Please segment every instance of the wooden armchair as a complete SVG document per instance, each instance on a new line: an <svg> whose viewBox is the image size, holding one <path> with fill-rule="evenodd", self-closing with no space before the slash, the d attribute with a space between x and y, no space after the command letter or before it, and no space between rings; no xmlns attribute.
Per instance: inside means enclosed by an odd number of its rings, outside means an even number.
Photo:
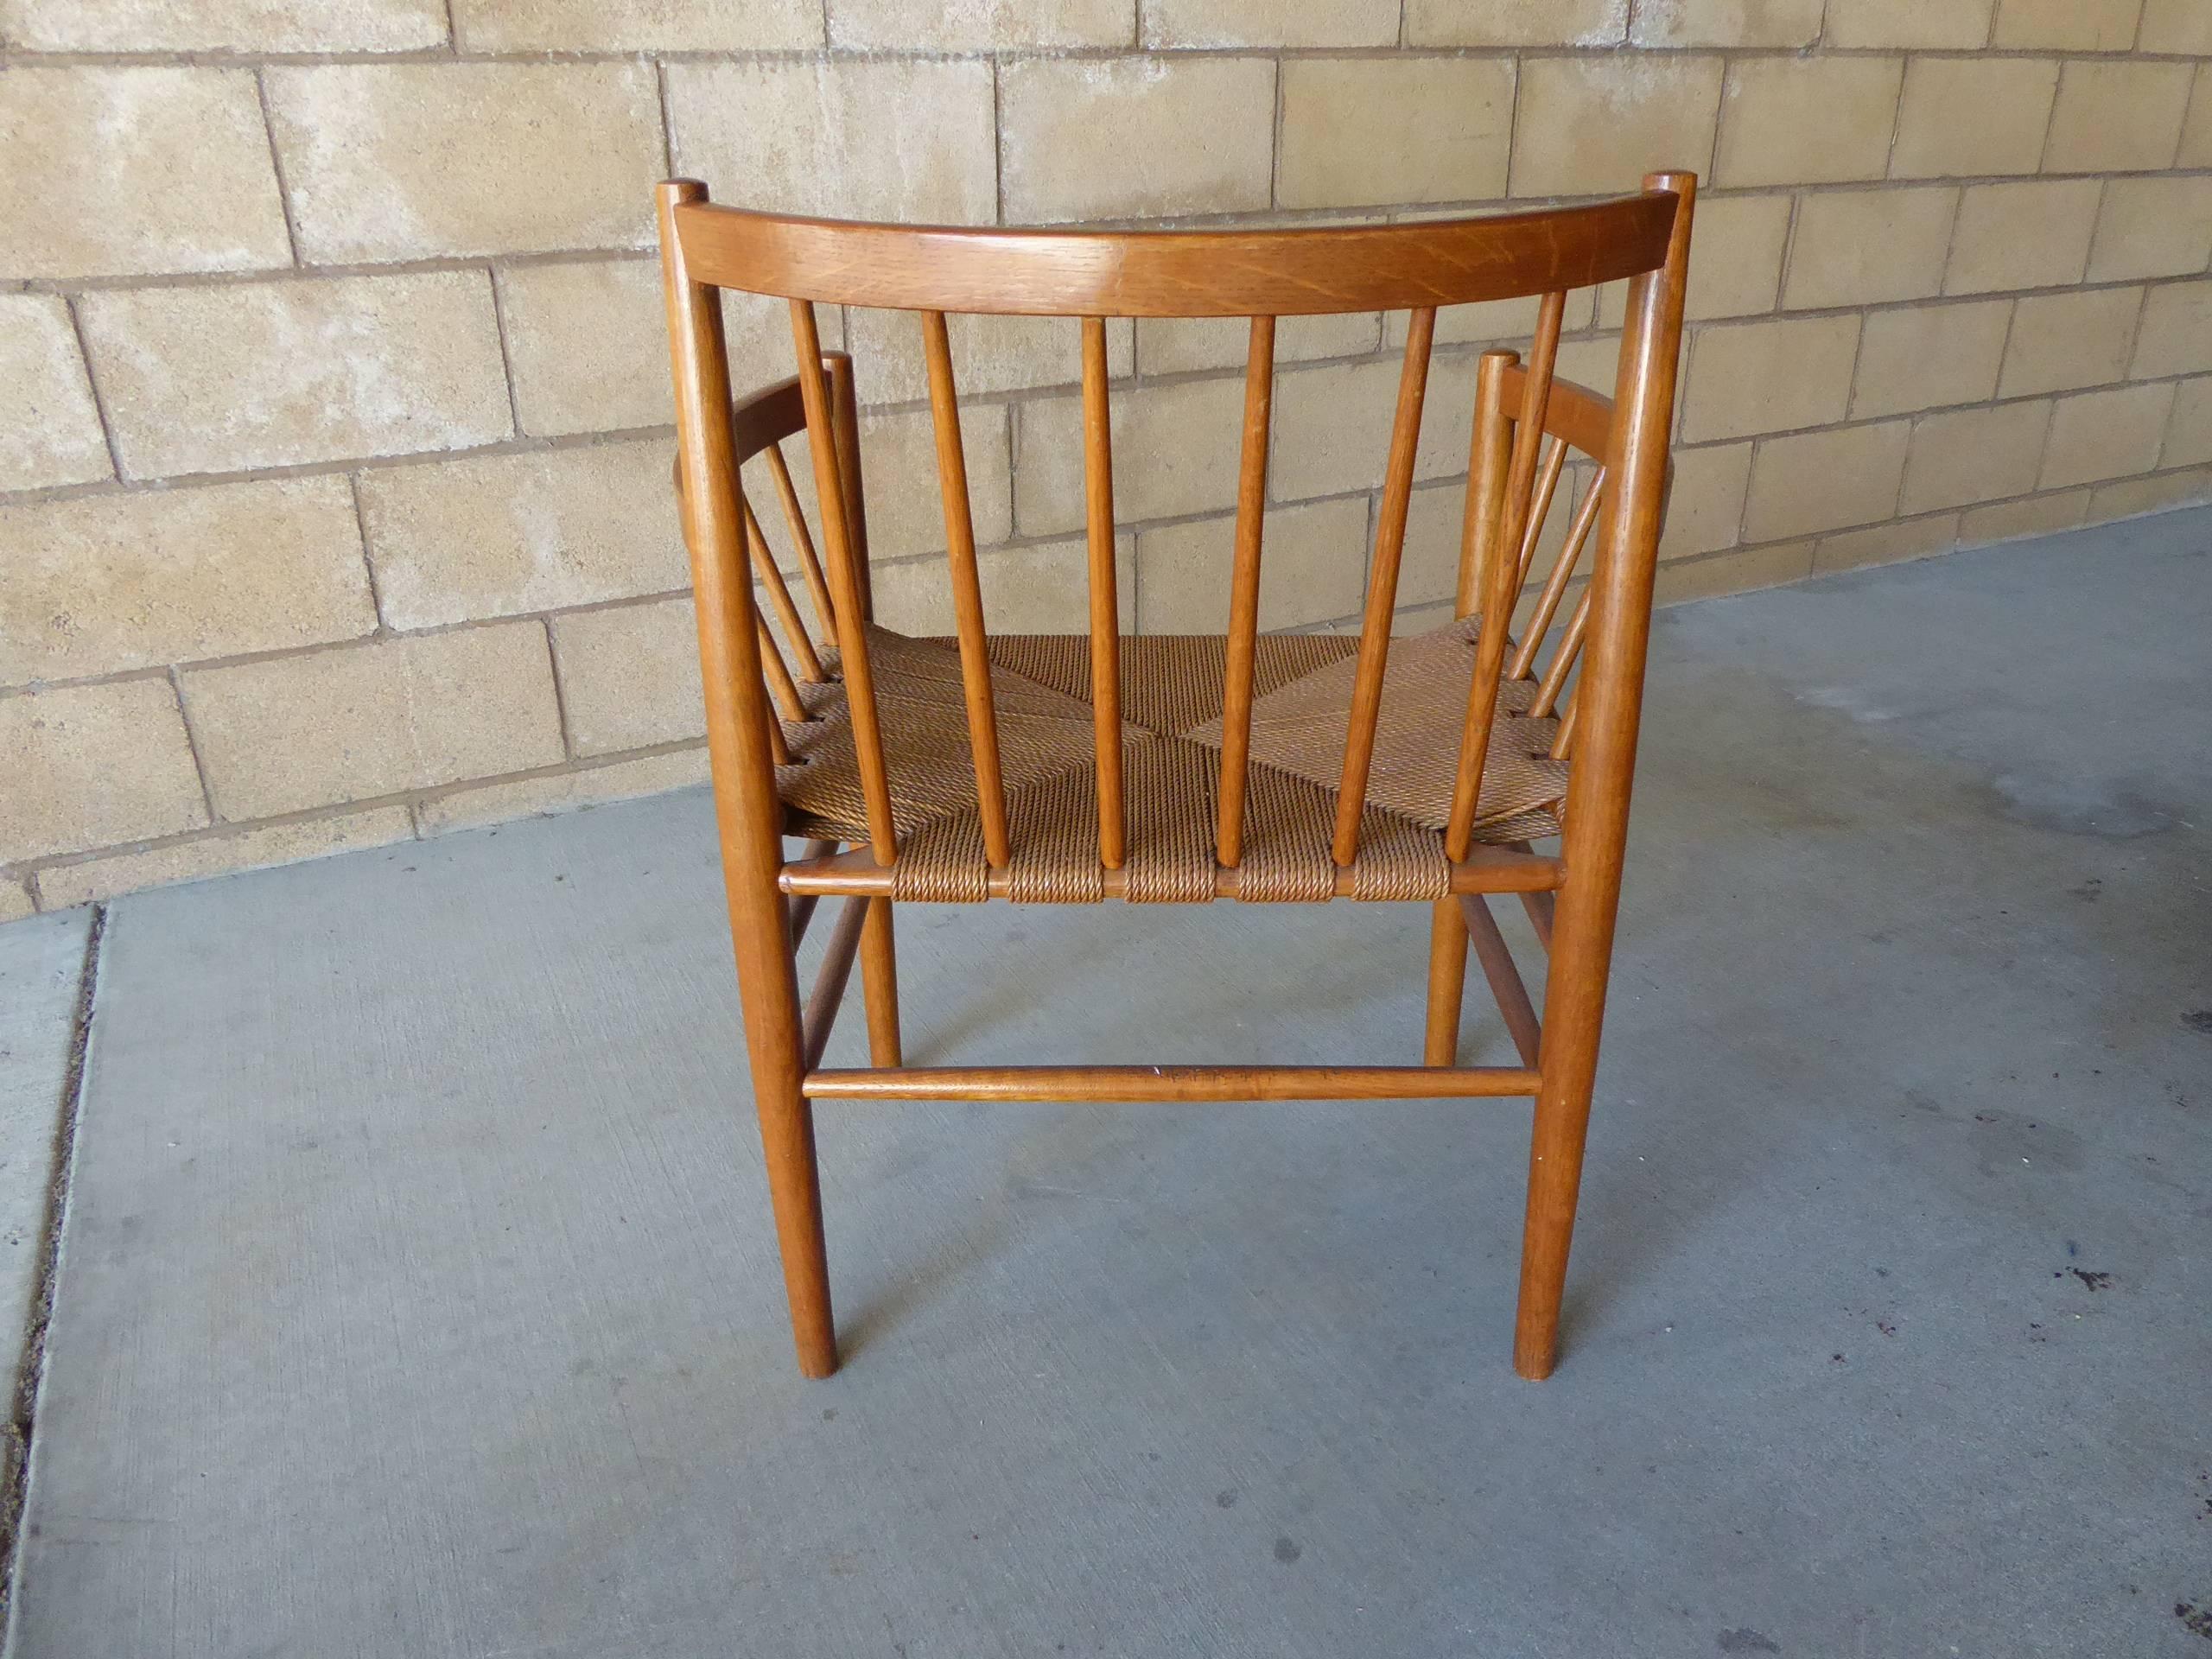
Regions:
<svg viewBox="0 0 2212 1659"><path fill-rule="evenodd" d="M1585 207L1497 217L1344 229L1115 232L910 228L756 214L712 205L696 181L662 184L658 214L678 416L678 480L695 580L713 778L748 1048L799 1363L814 1377L836 1366L810 1104L821 1097L1091 1101L1534 1096L1535 1111L1514 1363L1530 1378L1552 1369L1616 920L1668 453L1695 178L1657 173L1638 195ZM900 1065L892 906L1003 898L1024 902L1422 901L1433 906L1424 1065L906 1067ZM1118 627L1106 318L1248 316L1250 328L1227 634L1124 638ZM947 312L1079 317L1090 626L1084 636L1008 636L989 632L975 550ZM1259 632L1274 332L1278 316L1382 309L1410 312L1359 637ZM820 347L817 303L910 311L925 347L957 637L909 639L873 621L851 361ZM1492 351L1480 359L1455 621L1395 641L1391 627L1438 307L1539 295L1530 357ZM733 404L717 287L788 299L798 374ZM1611 398L1554 376L1567 291L1626 278L1627 321ZM1519 1067L1461 1067L1454 1058L1470 943L1520 1053ZM1597 467L1516 639L1508 631L1570 451ZM751 457L765 460L821 637L811 639L740 478ZM1549 954L1541 1025L1487 905L1518 894ZM856 956L863 969L872 1065L824 1070L823 1045ZM801 1005L793 955L819 899L844 900L813 994ZM810 529L779 443L806 435L821 535ZM1594 549L1588 578L1568 604L1586 549Z"/></svg>

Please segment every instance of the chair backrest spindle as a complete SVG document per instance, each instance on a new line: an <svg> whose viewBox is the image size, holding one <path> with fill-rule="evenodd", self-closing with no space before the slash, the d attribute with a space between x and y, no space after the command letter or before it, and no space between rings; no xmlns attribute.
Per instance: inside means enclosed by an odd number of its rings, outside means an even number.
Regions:
<svg viewBox="0 0 2212 1659"><path fill-rule="evenodd" d="M1543 524L1548 515L1567 455L1568 446L1564 439L1554 438L1549 445L1538 474L1534 499L1526 519L1524 531L1519 545L1518 567L1521 580L1524 584L1532 568Z"/></svg>
<svg viewBox="0 0 2212 1659"><path fill-rule="evenodd" d="M1534 518L1532 494L1564 313L1565 292L1555 289L1542 296L1521 409L1517 416L1506 493L1504 546L1516 550L1516 579L1523 577L1529 550L1523 543Z"/></svg>
<svg viewBox="0 0 2212 1659"><path fill-rule="evenodd" d="M840 353L824 358L830 385L830 423L842 494L847 536L863 621L874 619L872 576L861 465L857 394L852 360Z"/></svg>
<svg viewBox="0 0 2212 1659"><path fill-rule="evenodd" d="M829 390L817 367L823 361L812 302L794 299L790 307L798 378L817 483L817 505L829 554L829 573L838 622L840 658L874 856L880 865L890 865L896 858L897 839L878 713L864 631L867 612L842 475L857 464L857 454L842 456L833 430Z"/></svg>
<svg viewBox="0 0 2212 1659"><path fill-rule="evenodd" d="M817 624L826 642L834 643L838 636L838 624L829 588L779 442L771 442L764 452L810 594L816 609Z"/></svg>
<svg viewBox="0 0 2212 1659"><path fill-rule="evenodd" d="M796 723L806 720L806 710L790 670L766 622L756 611L755 619L758 630L763 673L778 713L784 721ZM780 740L780 731L774 734Z"/></svg>
<svg viewBox="0 0 2212 1659"><path fill-rule="evenodd" d="M1407 524L1435 321L1435 307L1424 305L1411 310L1395 408L1346 735L1345 751L1332 851L1336 865L1347 868L1357 860L1360 820L1372 760L1395 601L1396 585Z"/></svg>
<svg viewBox="0 0 2212 1659"><path fill-rule="evenodd" d="M1567 760L1569 755L1579 702L1572 690L1561 711L1555 736L1549 753L1554 760Z"/></svg>
<svg viewBox="0 0 2212 1659"><path fill-rule="evenodd" d="M1533 716L1541 717L1551 715L1580 651L1591 616L1592 588L1585 586L1528 712Z"/></svg>
<svg viewBox="0 0 2212 1659"><path fill-rule="evenodd" d="M1504 413L1503 385L1505 373L1518 359L1510 350L1484 352L1478 363L1475 416L1471 437L1467 487L1465 499L1455 614L1463 618L1474 613L1482 604L1489 579L1490 566L1502 527L1503 495L1510 457L1511 426Z"/></svg>
<svg viewBox="0 0 2212 1659"><path fill-rule="evenodd" d="M1229 624L1224 646L1224 694L1217 817L1217 861L1224 868L1236 868L1241 861L1255 680L1262 551L1271 416L1275 318L1264 314L1250 319Z"/></svg>
<svg viewBox="0 0 2212 1659"><path fill-rule="evenodd" d="M947 327L943 312L920 313L964 698L987 862L993 868L1004 868L1011 858L1003 779L980 580L976 553L969 490Z"/></svg>
<svg viewBox="0 0 2212 1659"><path fill-rule="evenodd" d="M810 683L820 683L825 676L782 573L776 564L749 500L741 493L740 500L745 524L747 540L756 578L765 589L797 661L798 677Z"/></svg>
<svg viewBox="0 0 2212 1659"><path fill-rule="evenodd" d="M1504 672L1509 679L1522 680L1530 674L1536 653L1554 617L1565 589L1573 575L1595 520L1602 499L1606 474L1602 466L1596 472L1570 525L1564 544L1535 605L1526 631Z"/></svg>
<svg viewBox="0 0 2212 1659"><path fill-rule="evenodd" d="M1082 319L1082 385L1092 706L1094 714L1100 857L1106 868L1121 868L1127 856L1119 686L1119 628L1116 584L1110 420L1104 318L1087 315Z"/></svg>
<svg viewBox="0 0 2212 1659"><path fill-rule="evenodd" d="M1500 508L1500 524L1486 563L1487 588L1479 607L1481 620L1445 839L1446 857L1455 862L1465 860L1470 848L1509 639L1508 628L1522 577L1520 551L1529 528L1532 490L1564 313L1565 291L1554 289L1543 295ZM1503 379L1503 367L1493 385Z"/></svg>

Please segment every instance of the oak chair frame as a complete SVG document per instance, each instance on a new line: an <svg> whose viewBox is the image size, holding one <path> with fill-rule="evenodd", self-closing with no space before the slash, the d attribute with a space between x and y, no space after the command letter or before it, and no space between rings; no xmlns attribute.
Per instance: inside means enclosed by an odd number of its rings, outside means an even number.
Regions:
<svg viewBox="0 0 2212 1659"><path fill-rule="evenodd" d="M1614 937L1668 461L1695 176L1651 174L1641 194L1581 207L1471 219L1328 230L1109 232L896 227L745 213L710 204L700 182L668 181L657 194L677 417L677 478L693 571L715 808L749 1057L798 1362L815 1378L837 1366L811 1109L817 1097L1087 1101L1533 1096L1535 1103L1513 1362L1531 1379L1552 1371ZM1125 817L1116 691L1117 627L1105 318L1248 316L1250 331L1226 662L1213 893L1238 896L1277 317L1403 308L1411 315L1360 642L1332 848L1342 893L1357 853L1437 307L1540 296L1531 357L1491 351L1480 359L1457 600L1459 617L1511 618L1570 448L1599 467L1517 645L1503 626L1480 626L1444 845L1451 895L1433 901L1423 1065L903 1067L891 911L899 849L863 626L872 613L852 363L819 343L817 302L918 312L933 412L970 746L992 894L1004 893L1008 838L946 312L1081 318L1092 695L1096 712L1098 879L1108 898L1122 893ZM1473 843L1473 822L1502 683L1522 681L1560 722L1554 753L1573 756L1559 810L1560 852ZM807 718L802 687L842 677L868 812L852 848L816 839L790 860L774 768L791 759L784 725ZM788 300L798 363L821 368L734 402L717 288ZM1626 278L1626 323L1611 398L1554 377L1567 291ZM740 483L740 466L757 455L769 466L824 645L817 653ZM1471 944L1523 1064L1515 1067L1455 1065L1467 952ZM1517 894L1549 957L1541 1024L1487 904ZM827 1070L818 1062L855 960L861 966L872 1065ZM844 899L813 993L801 1003L794 954L821 898ZM823 548L814 547L779 443L804 433L811 455ZM1594 568L1544 666L1537 657L1594 529ZM797 670L755 606L759 579Z"/></svg>

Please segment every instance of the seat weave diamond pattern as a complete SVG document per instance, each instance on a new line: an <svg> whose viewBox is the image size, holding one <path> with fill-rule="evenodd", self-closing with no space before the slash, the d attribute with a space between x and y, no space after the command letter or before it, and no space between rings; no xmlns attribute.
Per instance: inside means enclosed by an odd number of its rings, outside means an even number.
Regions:
<svg viewBox="0 0 2212 1659"><path fill-rule="evenodd" d="M1119 642L1128 842L1125 897L1135 902L1201 902L1211 898L1226 645L1219 636L1139 636ZM1103 898L1088 637L995 636L988 644L1011 843L1007 893L1017 902L1099 902ZM1237 895L1249 901L1322 901L1336 890L1331 847L1357 641L1330 635L1261 635L1257 640L1245 838ZM909 638L871 625L867 632L898 840L894 899L976 903L988 897L988 872L957 648L948 640ZM1451 891L1443 843L1478 625L1468 619L1392 645L1351 886L1359 899L1433 899ZM868 838L860 773L840 682L801 686L810 720L784 726L793 762L776 772L790 835L860 843ZM1556 833L1567 766L1549 757L1558 722L1526 715L1534 688L1509 681L1501 697L1478 803L1476 839L1504 844Z"/></svg>

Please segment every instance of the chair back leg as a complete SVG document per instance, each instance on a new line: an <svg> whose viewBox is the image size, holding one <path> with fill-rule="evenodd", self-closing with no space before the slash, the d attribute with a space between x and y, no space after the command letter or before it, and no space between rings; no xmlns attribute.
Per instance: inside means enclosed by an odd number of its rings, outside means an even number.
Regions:
<svg viewBox="0 0 2212 1659"><path fill-rule="evenodd" d="M1679 354L1690 214L1680 214L1665 265L1633 280L1617 384L1613 451L1605 462L1616 486L1605 501L1603 544L1589 589L1588 661L1578 688L1579 748L1564 806L1563 838L1567 879L1556 895L1543 1014L1515 1346L1515 1370L1532 1380L1548 1376L1557 1362L1560 1319L1612 951L1650 620L1656 545L1664 511L1668 435L1675 407L1672 367ZM1692 199L1695 181L1683 175L1658 175L1649 182Z"/></svg>

